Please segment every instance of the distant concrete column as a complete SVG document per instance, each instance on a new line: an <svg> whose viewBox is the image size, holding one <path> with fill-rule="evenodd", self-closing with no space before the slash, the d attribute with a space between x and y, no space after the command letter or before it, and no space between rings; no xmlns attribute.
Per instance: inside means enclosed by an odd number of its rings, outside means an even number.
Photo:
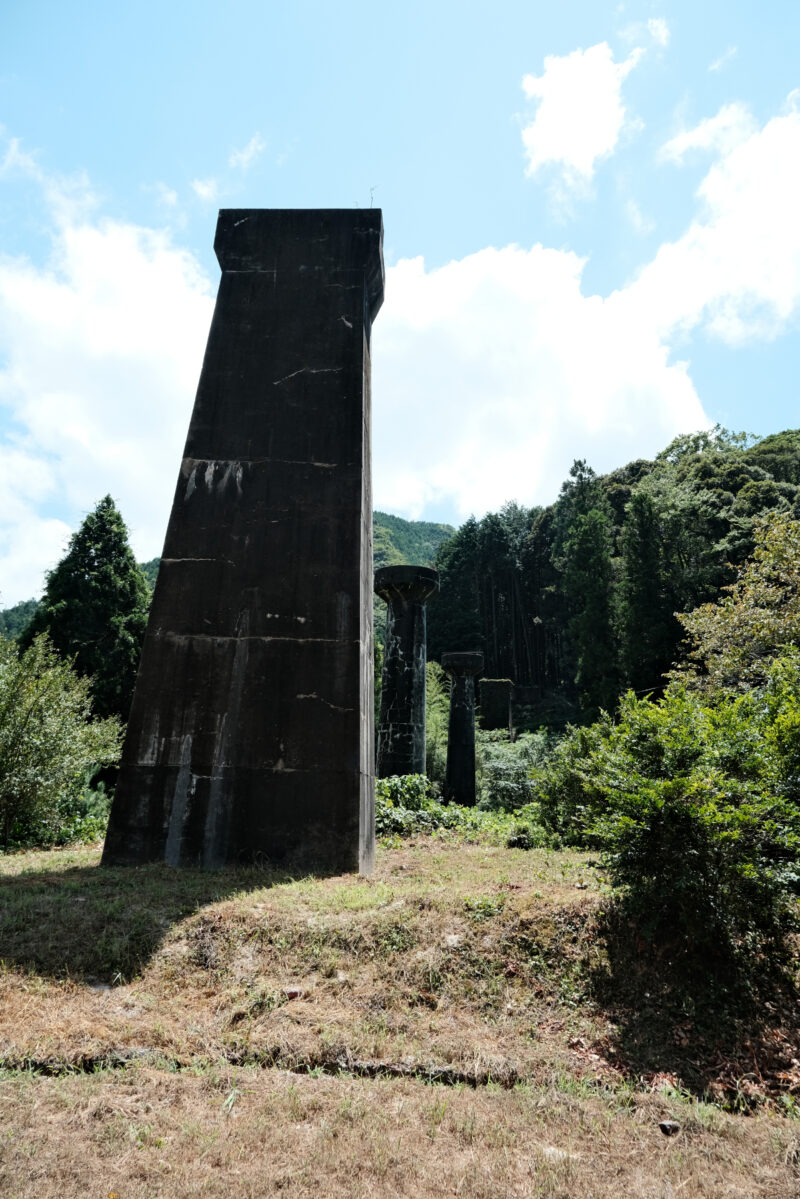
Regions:
<svg viewBox="0 0 800 1199"><path fill-rule="evenodd" d="M478 652L455 652L442 654L441 666L451 677L450 709L445 787L444 796L446 800L468 806L475 805L475 741L474 718L475 696L475 676L482 671L484 663L483 653Z"/></svg>
<svg viewBox="0 0 800 1199"><path fill-rule="evenodd" d="M381 568L375 572L374 591L387 603L387 616L380 713L378 729L377 777L384 778L394 775L426 773L425 720L426 666L426 602L439 588L439 575L435 569L401 565Z"/></svg>
<svg viewBox="0 0 800 1199"><path fill-rule="evenodd" d="M481 727L488 730L511 729L511 701L513 685L511 679L488 679L484 678L479 680L480 700L480 721Z"/></svg>

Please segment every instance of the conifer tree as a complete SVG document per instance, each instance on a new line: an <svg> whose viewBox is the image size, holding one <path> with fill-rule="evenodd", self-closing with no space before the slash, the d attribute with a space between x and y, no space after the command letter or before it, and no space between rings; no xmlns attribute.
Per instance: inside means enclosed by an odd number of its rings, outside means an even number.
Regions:
<svg viewBox="0 0 800 1199"><path fill-rule="evenodd" d="M608 505L597 477L584 460L574 462L569 478L562 488L561 497L564 507L564 520L560 548L561 587L569 615L568 632L575 659L575 681L579 690L584 719L594 719L600 709L613 710L618 693L617 655L612 618L611 521Z"/></svg>
<svg viewBox="0 0 800 1199"><path fill-rule="evenodd" d="M110 495L105 496L72 537L66 554L48 576L44 595L34 618L21 639L23 649L31 645L36 634L46 632L57 652L72 659L79 675L90 677L93 708L98 717L117 715L126 720L129 712L147 620L149 593L146 580L128 543L127 528Z"/></svg>
<svg viewBox="0 0 800 1199"><path fill-rule="evenodd" d="M622 539L622 573L618 590L618 622L620 638L620 650L626 683L637 692L663 689L663 675L671 664L680 629L673 612L675 605L669 586L668 570L665 554L665 532L652 496L646 489L634 491L626 510Z"/></svg>

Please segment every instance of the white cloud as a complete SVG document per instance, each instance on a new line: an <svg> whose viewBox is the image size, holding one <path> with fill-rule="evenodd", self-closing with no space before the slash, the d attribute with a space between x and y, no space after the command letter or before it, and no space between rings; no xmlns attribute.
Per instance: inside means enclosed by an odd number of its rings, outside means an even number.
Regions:
<svg viewBox="0 0 800 1199"><path fill-rule="evenodd" d="M71 531L63 521L39 515L37 510L52 498L55 490L52 468L42 456L28 451L10 439L4 444L0 444L0 561L0 606L8 606L22 598L28 598L41 584L43 565L52 566L60 555Z"/></svg>
<svg viewBox="0 0 800 1199"><path fill-rule="evenodd" d="M776 336L797 324L800 312L800 117L790 98L785 112L759 129L745 109L726 110L684 134L670 153L678 160L690 147L706 148L717 156L698 189L699 213L681 237L662 247L635 279L606 298L582 294L581 263L574 255L541 248L485 251L427 273L421 259L402 262L388 272L386 303L375 328L375 492L378 505L417 516L432 502L453 498L461 515L496 508L511 497L527 503L552 500L572 458L583 456L601 471L662 447L673 434L707 424L686 363L673 360L687 333L699 329L732 345Z"/></svg>
<svg viewBox="0 0 800 1199"><path fill-rule="evenodd" d="M654 42L658 45L664 48L669 44L670 36L670 31L667 22L662 18L650 18L647 23L647 29Z"/></svg>
<svg viewBox="0 0 800 1199"><path fill-rule="evenodd" d="M245 147L239 150L233 150L229 158L229 165L235 168L239 168L246 171L263 151L266 147L266 143L258 132L250 140Z"/></svg>
<svg viewBox="0 0 800 1199"><path fill-rule="evenodd" d="M212 177L204 179L193 179L191 182L192 189L201 200L208 202L215 202L219 197L219 186L217 180Z"/></svg>
<svg viewBox="0 0 800 1199"><path fill-rule="evenodd" d="M796 322L800 305L800 158L800 114L791 106L791 96L784 115L772 118L761 130L743 107L731 105L672 142L672 156L679 159L686 148L710 148L718 156L698 188L699 214L679 240L661 246L656 256L628 290L637 305L651 314L652 323L667 338L679 330L700 326L730 344L777 336Z"/></svg>
<svg viewBox="0 0 800 1199"><path fill-rule="evenodd" d="M669 45L671 34L667 21L663 18L655 17L645 21L641 20L630 22L619 29L618 34L621 40L629 45L641 46L648 41L660 49L664 49ZM616 14L619 18L624 15L624 6L620 5Z"/></svg>
<svg viewBox="0 0 800 1199"><path fill-rule="evenodd" d="M626 111L621 98L622 82L641 59L643 51L635 48L622 63L615 63L610 47L604 42L585 50L579 49L563 57L547 56L542 76L526 75L521 83L526 96L537 103L534 119L523 127L522 136L527 158L526 174L533 175L548 165L557 168L568 182L577 186L585 186L593 177L596 162L614 151L625 123Z"/></svg>
<svg viewBox="0 0 800 1199"><path fill-rule="evenodd" d="M660 159L680 163L688 152L696 149L717 152L727 152L751 137L757 131L757 125L748 108L743 103L733 102L722 107L714 117L704 119L694 128L681 132L668 141L660 150Z"/></svg>
<svg viewBox="0 0 800 1199"><path fill-rule="evenodd" d="M690 332L702 331L731 344L776 336L798 323L800 299L800 117L790 96L785 111L759 128L745 108L727 109L672 140L669 157L678 163L690 149L705 149L713 158L697 192L697 215L680 237L662 247L634 279L607 297L584 294L582 260L570 252L542 247L485 249L432 271L419 259L404 259L387 271L386 300L373 332L374 492L377 506L415 517L450 506L462 515L496 509L507 500L550 503L575 456L603 470L661 449L673 435L708 424L686 363L675 359ZM54 259L41 269L24 260L0 260L0 404L10 412L12 432L0 439L0 585L4 605L32 594L59 552L67 530L108 491L119 500L140 558L159 553L213 306L208 282L194 259L162 233L86 215L76 187L72 205L57 204Z"/></svg>
<svg viewBox="0 0 800 1199"><path fill-rule="evenodd" d="M422 259L403 260L387 272L386 300L374 330L374 488L377 506L418 516L432 503L454 502L461 516L497 508L512 497L524 503L551 502L575 457L587 457L596 469L609 469L631 458L658 451L678 432L706 425L706 417L683 364L668 365L668 347L642 323L632 337L629 314L615 301L581 293L582 261L572 253L536 247L487 249L434 271L426 271Z"/></svg>
<svg viewBox="0 0 800 1199"><path fill-rule="evenodd" d="M737 46L730 45L726 51L711 63L708 68L709 72L714 72L718 71L732 59L737 54L738 50Z"/></svg>
<svg viewBox="0 0 800 1199"><path fill-rule="evenodd" d="M36 593L63 544L67 524L48 515L56 508L78 520L108 491L119 501L139 557L151 557L160 551L213 304L209 284L192 256L172 245L167 234L112 221L57 223L52 261L42 270L24 259L0 259L0 405L8 414L13 432L0 441L0 584L4 605Z"/></svg>

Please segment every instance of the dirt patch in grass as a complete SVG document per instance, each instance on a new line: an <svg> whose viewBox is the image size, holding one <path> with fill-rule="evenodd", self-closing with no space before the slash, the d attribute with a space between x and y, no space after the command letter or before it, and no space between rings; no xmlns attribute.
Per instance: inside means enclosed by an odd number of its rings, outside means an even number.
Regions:
<svg viewBox="0 0 800 1199"><path fill-rule="evenodd" d="M0 1192L12 1199L48 1199L69 1194L138 1199L160 1196L261 1196L284 1191L295 1196L458 1196L474 1199L539 1195L560 1199L619 1199L619 1195L660 1199L673 1196L790 1199L798 1194L798 1146L791 1123L756 1117L741 1119L674 1095L592 1091L569 1080L511 1090L447 1088L408 1081L368 1081L211 1066L181 1075L137 1066L122 1071L48 1079L22 1074L0 1079ZM676 1134L665 1138L658 1125L667 1119L677 1122Z"/></svg>

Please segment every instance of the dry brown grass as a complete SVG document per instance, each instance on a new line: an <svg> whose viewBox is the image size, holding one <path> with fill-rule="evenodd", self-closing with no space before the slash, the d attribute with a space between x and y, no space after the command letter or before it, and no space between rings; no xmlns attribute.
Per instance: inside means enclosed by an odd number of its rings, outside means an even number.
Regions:
<svg viewBox="0 0 800 1199"><path fill-rule="evenodd" d="M525 1196L576 1197L591 1199L674 1196L789 1199L799 1193L790 1126L776 1127L766 1118L743 1119L661 1096L574 1095L552 1087L496 1091L432 1087L410 1081L379 1081L291 1076L281 1071L210 1069L195 1077L138 1067L96 1075L48 1079L19 1075L0 1084L0 1191L11 1199L115 1195L125 1199L159 1196L261 1196L283 1191L296 1196L451 1195L471 1199ZM666 1139L659 1130L659 1120L677 1116L682 1130Z"/></svg>
<svg viewBox="0 0 800 1199"><path fill-rule="evenodd" d="M567 1069L600 1030L563 1005L564 975L547 961L548 955L561 957L580 934L598 893L575 888L586 872L576 856L438 844L422 838L417 846L384 852L376 878L306 879L261 888L251 876L248 889L203 906L197 912L164 926L137 979L115 986L113 955L102 978L59 977L55 931L63 937L66 966L79 959L68 947L101 935L102 899L87 890L61 898L60 912L52 903L26 931L16 925L17 955L28 969L14 968L7 955L0 979L0 1043L5 1059L78 1061L114 1050L154 1050L180 1063L226 1055L296 1064L341 1058L428 1062L461 1070L530 1076L558 1064ZM151 870L142 874L148 884L127 902L159 901ZM120 872L94 871L93 885L112 888ZM182 880L173 872L157 871L159 889ZM50 977L37 967L36 953L47 955ZM38 862L33 903L42 898ZM589 1058L596 1073L603 1065Z"/></svg>
<svg viewBox="0 0 800 1199"><path fill-rule="evenodd" d="M693 1100L679 1088L682 1077L730 1074L745 1100L782 1094L795 1112L797 1043L793 1028L767 1030L782 1046L767 1079L765 1043L750 1038L739 1059L694 1060L701 1051L670 1013L661 1013L645 1069L627 1053L620 1014L600 1001L593 979L608 973L608 958L597 936L598 914L609 898L585 855L504 849L423 838L380 854L375 878L289 879L256 871L209 874L163 869L99 870L97 849L0 857L0 1140L0 1195L263 1195L285 1188L299 1195L424 1194L590 1196L800 1196L798 1123L770 1112L738 1118ZM428 1086L421 1079L352 1077L379 1071L443 1071L490 1086ZM46 1078L41 1071L96 1067L112 1055L117 1068ZM678 1119L682 1132L667 1140L657 1126L666 1115Z"/></svg>

